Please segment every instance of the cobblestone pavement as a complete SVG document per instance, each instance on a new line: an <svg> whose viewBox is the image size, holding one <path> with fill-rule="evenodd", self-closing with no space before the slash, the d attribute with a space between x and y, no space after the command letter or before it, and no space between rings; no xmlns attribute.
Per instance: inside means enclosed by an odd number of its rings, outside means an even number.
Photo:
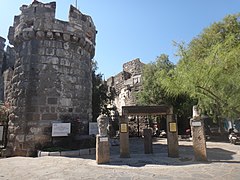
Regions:
<svg viewBox="0 0 240 180"><path fill-rule="evenodd" d="M167 152L166 139L158 139L154 144L153 148L154 154L148 155L143 154L143 143L142 139L130 139L131 158L119 158L119 146L115 146L111 147L111 159L109 164L97 165L95 159L94 155L78 158L56 157L49 156L37 158L19 157L0 159L0 179L19 180L23 179L26 180L30 179L55 180L95 179L104 180L110 179L115 180L129 180L146 179L150 180L157 179L217 179L217 180L222 179L227 180L231 179L235 180L240 179L240 145L233 145L229 143L217 142L207 142L207 146L208 162L198 162L194 161L193 149L191 148L192 143L188 141L179 141L180 148L179 146L180 158L171 158L167 157Z"/></svg>

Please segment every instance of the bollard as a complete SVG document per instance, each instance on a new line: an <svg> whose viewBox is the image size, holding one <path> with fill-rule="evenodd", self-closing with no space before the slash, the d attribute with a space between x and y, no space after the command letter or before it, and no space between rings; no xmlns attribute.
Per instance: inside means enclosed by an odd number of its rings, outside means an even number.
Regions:
<svg viewBox="0 0 240 180"><path fill-rule="evenodd" d="M147 154L152 154L153 152L152 137L152 129L143 129L144 141L144 153Z"/></svg>

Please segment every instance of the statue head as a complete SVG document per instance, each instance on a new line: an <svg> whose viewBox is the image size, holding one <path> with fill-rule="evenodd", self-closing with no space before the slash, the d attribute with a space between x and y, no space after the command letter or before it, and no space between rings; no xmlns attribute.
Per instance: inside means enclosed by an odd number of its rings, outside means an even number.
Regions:
<svg viewBox="0 0 240 180"><path fill-rule="evenodd" d="M200 110L196 104L194 107L193 105L193 118L196 117L200 117Z"/></svg>
<svg viewBox="0 0 240 180"><path fill-rule="evenodd" d="M97 118L98 127L99 135L102 136L107 136L107 129L109 121L107 116L102 114Z"/></svg>

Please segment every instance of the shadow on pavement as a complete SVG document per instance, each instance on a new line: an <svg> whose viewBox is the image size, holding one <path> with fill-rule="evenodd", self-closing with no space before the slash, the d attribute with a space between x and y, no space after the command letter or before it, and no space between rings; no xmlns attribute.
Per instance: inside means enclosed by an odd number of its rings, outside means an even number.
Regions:
<svg viewBox="0 0 240 180"><path fill-rule="evenodd" d="M240 161L233 160L233 156L237 152L226 150L220 147L218 148L207 148L207 153L208 161L204 162L194 161L194 152L192 147L191 142L187 142L187 145L183 145L180 142L179 149L179 158L172 158L168 157L168 149L166 141L162 142L155 142L153 145L153 154L144 154L144 147L142 138L130 138L130 158L120 158L119 146L111 146L111 153L110 162L106 165L117 166L125 166L138 167L158 165L177 166L189 165L196 164L207 164L219 162L232 163L240 163Z"/></svg>

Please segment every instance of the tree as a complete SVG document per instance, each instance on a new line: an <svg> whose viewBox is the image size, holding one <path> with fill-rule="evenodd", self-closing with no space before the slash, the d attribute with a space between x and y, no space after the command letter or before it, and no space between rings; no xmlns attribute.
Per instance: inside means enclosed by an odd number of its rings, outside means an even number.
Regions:
<svg viewBox="0 0 240 180"><path fill-rule="evenodd" d="M198 99L198 103L201 108L216 116L240 116L240 107L239 103L240 99L240 75L239 71L240 63L240 14L235 15L230 15L224 18L223 21L213 24L202 32L199 36L192 40L188 46L182 44L178 44L180 60L175 69L171 71L171 75L164 80L163 85L170 94L175 95L185 93L194 98Z"/></svg>
<svg viewBox="0 0 240 180"><path fill-rule="evenodd" d="M152 62L146 65L145 66L143 72L143 90L139 92L137 96L137 100L140 104L144 104L149 105L149 104L153 105L157 105L165 103L169 103L168 102L165 91L161 84L162 77L166 75L169 71L175 67L173 63L169 61L169 57L165 54L161 54L156 60L155 62Z"/></svg>
<svg viewBox="0 0 240 180"><path fill-rule="evenodd" d="M103 74L99 73L98 74L96 73L97 67L97 62L95 61L93 61L92 70L92 108L93 114L92 112L93 117L93 121L96 121L97 118L101 113L109 115L109 110L107 106L112 102L113 98L114 98L113 93L108 93L108 88L103 78Z"/></svg>
<svg viewBox="0 0 240 180"><path fill-rule="evenodd" d="M150 105L155 105L168 104L173 106L174 112L177 115L179 122L182 126L181 131L188 127L189 122L189 118L192 112L192 106L197 102L191 98L185 93L181 93L174 95L168 92L165 88L165 79L171 79L172 75L172 70L173 72L176 66L170 61L167 55L163 54L156 58L155 62L150 63L145 66L143 72L143 89L137 95L137 100L139 104ZM185 132L180 132L183 133Z"/></svg>

